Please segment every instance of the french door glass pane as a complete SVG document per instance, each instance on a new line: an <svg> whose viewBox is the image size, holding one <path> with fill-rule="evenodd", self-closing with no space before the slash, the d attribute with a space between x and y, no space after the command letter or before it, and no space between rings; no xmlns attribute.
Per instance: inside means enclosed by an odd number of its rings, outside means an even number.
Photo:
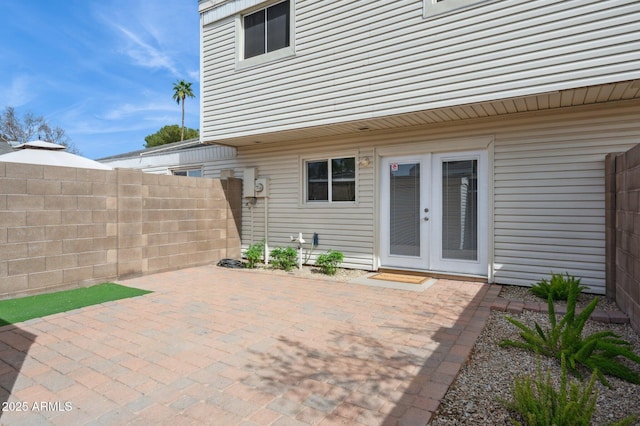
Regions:
<svg viewBox="0 0 640 426"><path fill-rule="evenodd" d="M400 164L393 163L390 167L390 233L389 238L391 255L408 256L420 256L420 163Z"/></svg>
<svg viewBox="0 0 640 426"><path fill-rule="evenodd" d="M477 260L478 254L478 241L477 174L478 160L464 160L462 161L445 161L442 165L442 254L444 259L467 260Z"/></svg>
<svg viewBox="0 0 640 426"><path fill-rule="evenodd" d="M265 10L261 10L259 11L244 17L244 58L247 59L265 53Z"/></svg>
<svg viewBox="0 0 640 426"><path fill-rule="evenodd" d="M267 52L269 52L284 48L289 46L289 9L290 11L289 1L284 1L267 9Z"/></svg>

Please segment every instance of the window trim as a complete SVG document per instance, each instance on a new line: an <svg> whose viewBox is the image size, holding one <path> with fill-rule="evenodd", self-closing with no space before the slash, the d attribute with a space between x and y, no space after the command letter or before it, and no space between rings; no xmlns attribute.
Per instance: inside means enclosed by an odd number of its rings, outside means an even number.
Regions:
<svg viewBox="0 0 640 426"><path fill-rule="evenodd" d="M202 166L197 166L195 167L183 167L173 168L169 169L171 175L175 176L198 177L204 177L203 174L203 170ZM197 170L200 174L200 176L189 176L188 172L192 171L196 171ZM188 173L186 175L176 174L176 172L184 172Z"/></svg>
<svg viewBox="0 0 640 426"><path fill-rule="evenodd" d="M442 1L434 0L423 0L423 18L429 18L438 15L442 15L461 9L473 6L477 6L483 3L494 2L499 0L440 0Z"/></svg>
<svg viewBox="0 0 640 426"><path fill-rule="evenodd" d="M244 28L244 17L283 2L284 0L273 0L243 11L236 15L236 34L235 38L236 60L236 69L244 69L290 57L295 55L295 0L289 0L289 46L245 59L244 56L244 39L245 35Z"/></svg>
<svg viewBox="0 0 640 426"><path fill-rule="evenodd" d="M300 157L299 159L301 179L299 181L301 185L300 191L301 195L301 204L305 206L320 207L352 206L358 204L358 185L359 177L358 154L351 152L347 153L338 153L326 156ZM318 162L325 161L329 163L335 159L342 159L345 158L353 158L355 164L354 191L355 199L352 201L331 201L332 190L331 192L332 179L328 175L328 181L329 187L327 200L308 200L308 185L307 164L311 162Z"/></svg>

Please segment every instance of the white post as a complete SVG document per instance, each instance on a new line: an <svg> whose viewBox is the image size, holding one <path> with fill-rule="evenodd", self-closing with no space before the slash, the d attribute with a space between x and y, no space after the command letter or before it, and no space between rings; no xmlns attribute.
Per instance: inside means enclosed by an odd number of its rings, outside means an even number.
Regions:
<svg viewBox="0 0 640 426"><path fill-rule="evenodd" d="M264 200L264 263L267 267L269 263L269 250L268 239L269 241L268 232L268 197L265 197Z"/></svg>
<svg viewBox="0 0 640 426"><path fill-rule="evenodd" d="M303 241L302 234L300 231L298 238L298 269L301 270L302 268L302 249Z"/></svg>

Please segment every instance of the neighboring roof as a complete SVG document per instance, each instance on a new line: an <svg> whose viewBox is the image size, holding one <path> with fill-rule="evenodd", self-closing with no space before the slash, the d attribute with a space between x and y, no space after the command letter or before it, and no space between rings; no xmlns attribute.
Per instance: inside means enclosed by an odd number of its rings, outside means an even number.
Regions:
<svg viewBox="0 0 640 426"><path fill-rule="evenodd" d="M110 156L97 159L96 161L114 160L124 158L133 157L160 152L165 152L174 151L193 148L202 146L198 138L165 144L153 147Z"/></svg>
<svg viewBox="0 0 640 426"><path fill-rule="evenodd" d="M15 149L29 149L56 150L66 150L66 146L45 141L37 140L28 142L15 146Z"/></svg>
<svg viewBox="0 0 640 426"><path fill-rule="evenodd" d="M0 162L22 163L82 168L93 169L112 170L112 168L103 164L97 162L65 151L65 146L42 141L33 141L17 146L15 151L6 154L0 155Z"/></svg>

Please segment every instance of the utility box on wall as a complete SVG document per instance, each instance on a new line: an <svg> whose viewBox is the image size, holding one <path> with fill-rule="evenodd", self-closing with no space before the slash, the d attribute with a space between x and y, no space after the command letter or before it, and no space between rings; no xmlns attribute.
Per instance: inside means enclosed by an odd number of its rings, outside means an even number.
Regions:
<svg viewBox="0 0 640 426"><path fill-rule="evenodd" d="M243 198L251 198L255 197L255 188L256 168L245 168L243 172Z"/></svg>
<svg viewBox="0 0 640 426"><path fill-rule="evenodd" d="M255 189L255 197L268 197L268 178L259 178L255 180L254 191Z"/></svg>
<svg viewBox="0 0 640 426"><path fill-rule="evenodd" d="M268 197L268 178L262 177L257 177L256 168L245 168L243 174L243 198L259 198Z"/></svg>

